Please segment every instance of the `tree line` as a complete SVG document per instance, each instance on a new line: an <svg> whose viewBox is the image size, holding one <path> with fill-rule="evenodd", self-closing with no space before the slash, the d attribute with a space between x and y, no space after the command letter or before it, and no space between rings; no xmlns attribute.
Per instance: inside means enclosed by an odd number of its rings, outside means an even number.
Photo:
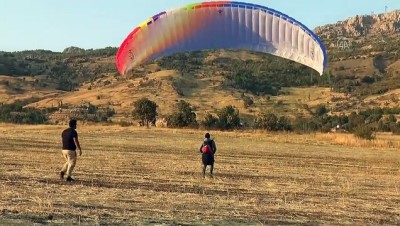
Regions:
<svg viewBox="0 0 400 226"><path fill-rule="evenodd" d="M45 110L40 110L33 108L24 108L24 103L22 102L15 102L17 103L9 104L4 104L0 103L0 122L14 123L19 124L43 124L48 122L48 114L51 109Z"/></svg>
<svg viewBox="0 0 400 226"><path fill-rule="evenodd" d="M338 130L345 132L352 133L361 138L368 139L374 139L375 132L391 132L395 134L400 134L400 122L397 121L396 115L400 114L400 108L373 108L358 112L352 112L348 114L330 115L328 110L325 105L318 105L315 109L311 117L300 117L293 119L284 116L280 116L270 112L259 114L254 120L252 125L247 125L242 122L239 111L236 107L229 105L221 109L214 115L209 113L205 115L204 119L200 121L197 120L197 116L192 105L185 101L181 100L177 104L174 112L166 117L167 126L171 128L201 128L225 130L248 129L259 129L269 131L279 131L309 133L312 132L330 132L333 130ZM148 126L156 121L158 114L157 109L158 107L156 103L146 98L142 98L135 102L132 116L143 124Z"/></svg>
<svg viewBox="0 0 400 226"><path fill-rule="evenodd" d="M269 112L259 114L251 124L243 123L239 110L235 106L229 105L218 110L216 114L207 113L202 120L198 120L197 115L192 105L184 100L181 100L176 104L175 111L166 117L167 127L172 128L202 128L220 130L244 130L253 129L274 132L280 131L304 133L319 132L331 132L332 129L344 132L352 133L361 138L368 139L375 139L375 132L391 132L394 134L400 134L400 124L396 116L400 114L400 107L388 108L373 108L347 114L331 115L325 105L319 105L314 109L311 117L304 117L290 118ZM44 124L48 123L48 115L57 110L56 108L44 109L26 108L24 102L17 102L12 104L0 104L0 122L4 122L22 124ZM134 107L132 113L132 117L137 120L143 125L148 126L155 123L158 117L158 105L145 97L134 102ZM108 119L116 113L113 109L108 109L100 112L96 106L89 104L88 114L92 114L100 117L88 118L80 118L83 120L98 122L113 122Z"/></svg>

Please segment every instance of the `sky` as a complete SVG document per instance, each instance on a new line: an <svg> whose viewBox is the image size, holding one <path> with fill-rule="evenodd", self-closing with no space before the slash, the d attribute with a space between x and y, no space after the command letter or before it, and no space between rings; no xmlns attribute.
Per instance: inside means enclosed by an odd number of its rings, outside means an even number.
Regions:
<svg viewBox="0 0 400 226"><path fill-rule="evenodd" d="M16 51L42 49L60 52L69 46L74 46L86 49L93 48L118 47L129 33L142 22L148 18L162 11L200 1L192 0L0 0L0 51ZM282 12L301 22L312 30L317 26L334 23L355 15L376 14L385 12L385 6L389 12L400 8L400 0L276 0L239 0L241 1L266 6Z"/></svg>

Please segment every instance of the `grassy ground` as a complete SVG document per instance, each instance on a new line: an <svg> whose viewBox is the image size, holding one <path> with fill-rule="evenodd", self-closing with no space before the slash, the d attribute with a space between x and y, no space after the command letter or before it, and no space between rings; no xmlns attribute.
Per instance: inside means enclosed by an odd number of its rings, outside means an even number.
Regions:
<svg viewBox="0 0 400 226"><path fill-rule="evenodd" d="M0 128L0 224L94 224L134 224L145 225L168 224L260 225L267 224L355 224L359 225L376 224L400 224L400 138L386 135L378 135L378 141L371 142L357 141L349 135L325 135L315 134L307 135L251 133L213 133L218 147L215 168L215 178L201 178L201 155L197 152L203 136L203 131L125 128L110 126L97 126L77 127L84 153L78 160L74 176L78 179L72 185L60 180L57 175L63 163L60 148L60 133L64 127L48 126L19 126L2 124Z"/></svg>

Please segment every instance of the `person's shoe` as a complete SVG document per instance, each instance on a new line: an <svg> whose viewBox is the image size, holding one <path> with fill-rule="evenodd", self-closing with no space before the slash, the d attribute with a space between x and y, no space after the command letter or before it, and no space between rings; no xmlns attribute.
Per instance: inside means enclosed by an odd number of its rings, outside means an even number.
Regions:
<svg viewBox="0 0 400 226"><path fill-rule="evenodd" d="M74 179L69 176L69 178L68 176L66 180L67 182L71 182L76 181Z"/></svg>
<svg viewBox="0 0 400 226"><path fill-rule="evenodd" d="M60 179L64 179L65 172L61 171L60 174Z"/></svg>
<svg viewBox="0 0 400 226"><path fill-rule="evenodd" d="M209 177L214 178L214 175L212 174L209 175L211 176Z"/></svg>

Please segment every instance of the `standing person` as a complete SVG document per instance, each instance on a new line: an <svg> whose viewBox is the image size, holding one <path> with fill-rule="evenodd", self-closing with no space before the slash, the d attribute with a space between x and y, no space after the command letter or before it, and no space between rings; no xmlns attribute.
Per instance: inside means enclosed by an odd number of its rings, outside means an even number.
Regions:
<svg viewBox="0 0 400 226"><path fill-rule="evenodd" d="M80 157L82 155L82 151L78 138L78 134L76 130L77 126L77 121L75 120L70 120L69 123L69 128L64 130L61 135L62 139L62 153L66 161L60 173L60 178L63 179L65 174L67 177L65 181L70 182L74 181L71 176L76 163L77 157L76 149L78 148L79 149L79 153Z"/></svg>
<svg viewBox="0 0 400 226"><path fill-rule="evenodd" d="M205 177L205 173L206 171L207 165L210 165L210 173L211 177L213 177L214 161L214 155L216 152L216 146L215 142L208 132L207 134L206 132L205 137L203 143L200 148L200 152L202 153L202 158L203 168L202 173L203 177Z"/></svg>

